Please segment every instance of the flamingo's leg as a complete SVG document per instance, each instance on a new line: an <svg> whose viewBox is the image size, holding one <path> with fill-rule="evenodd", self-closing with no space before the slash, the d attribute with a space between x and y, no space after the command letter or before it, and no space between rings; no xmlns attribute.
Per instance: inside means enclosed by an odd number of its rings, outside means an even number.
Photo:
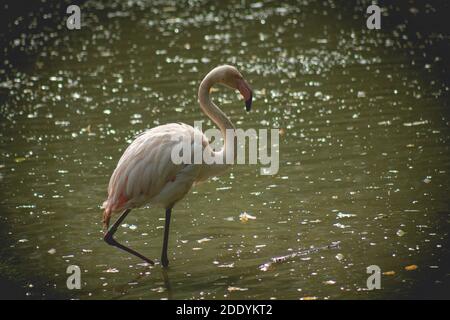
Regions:
<svg viewBox="0 0 450 320"><path fill-rule="evenodd" d="M107 243L112 246L114 246L127 252L142 259L143 260L152 265L154 265L154 262L134 250L119 243L113 238L113 236L117 230L118 226L122 223L131 210L132 209L126 209L120 216L117 220L108 230L105 234L103 239Z"/></svg>
<svg viewBox="0 0 450 320"><path fill-rule="evenodd" d="M168 267L169 261L167 255L168 244L169 230L171 215L172 208L168 208L166 209L165 220L164 237L162 253L161 260L162 265L164 268Z"/></svg>

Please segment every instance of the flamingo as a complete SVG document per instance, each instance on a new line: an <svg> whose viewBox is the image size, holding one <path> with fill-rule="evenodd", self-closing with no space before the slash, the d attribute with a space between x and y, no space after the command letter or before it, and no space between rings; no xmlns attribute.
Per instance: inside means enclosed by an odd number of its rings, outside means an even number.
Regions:
<svg viewBox="0 0 450 320"><path fill-rule="evenodd" d="M221 84L239 91L245 100L246 111L250 111L252 103L252 90L240 72L234 66L224 65L213 69L203 79L198 90L198 99L201 110L218 126L224 139L224 145L220 151L214 151L210 146L207 138L200 130L183 123L171 123L155 127L140 134L127 148L121 157L110 179L108 187L108 198L103 204L104 211L103 215L104 241L109 245L114 246L140 258L153 266L154 262L136 251L116 241L113 237L118 227L124 220L131 210L149 204L153 206L161 206L165 211L165 221L161 263L163 268L167 268L169 264L167 253L168 248L169 228L172 210L175 204L187 194L192 186L212 176L216 176L224 172L230 166L224 162L212 164L175 164L171 159L171 152L180 137L186 138L193 142L194 135L201 134L202 148L216 157L225 159L228 153L234 151L234 158L236 147L235 141L227 141L227 130L235 130L233 123L210 99L210 90L214 84ZM109 227L111 216L117 212L122 212L116 221Z"/></svg>

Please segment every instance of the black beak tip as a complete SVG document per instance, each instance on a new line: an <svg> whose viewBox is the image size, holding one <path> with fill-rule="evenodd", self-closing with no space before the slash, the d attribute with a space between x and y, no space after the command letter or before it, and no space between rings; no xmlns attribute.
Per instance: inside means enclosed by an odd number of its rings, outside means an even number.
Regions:
<svg viewBox="0 0 450 320"><path fill-rule="evenodd" d="M249 98L249 99L245 101L246 110L248 113L251 109L252 105L252 97Z"/></svg>

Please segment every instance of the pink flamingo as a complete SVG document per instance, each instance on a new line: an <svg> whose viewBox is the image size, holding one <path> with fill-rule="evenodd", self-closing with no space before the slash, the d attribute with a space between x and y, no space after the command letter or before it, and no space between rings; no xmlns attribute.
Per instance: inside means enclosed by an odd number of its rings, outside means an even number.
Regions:
<svg viewBox="0 0 450 320"><path fill-rule="evenodd" d="M252 93L251 89L239 71L233 66L224 65L215 68L207 74L199 86L198 95L200 107L205 114L219 127L224 140L224 147L216 153L210 146L207 137L199 130L182 123L172 123L159 126L146 131L139 135L127 148L120 159L110 179L108 190L108 198L103 204L104 211L103 222L105 230L104 240L109 244L136 256L153 265L154 262L134 250L119 243L113 237L114 233L132 209L148 204L162 206L165 210L165 226L161 262L163 267L167 267L169 263L167 255L169 228L172 209L176 202L183 198L194 184L221 173L227 169L228 165L186 164L174 164L171 160L171 152L180 136L194 141L194 134L201 134L202 140L202 148L207 149L218 158L226 159L227 152L231 145L227 144L226 133L227 129L235 130L233 123L210 99L209 93L212 86L217 83L239 90L245 101L247 111L251 110L252 98ZM111 216L117 212L122 212L116 222L108 229Z"/></svg>

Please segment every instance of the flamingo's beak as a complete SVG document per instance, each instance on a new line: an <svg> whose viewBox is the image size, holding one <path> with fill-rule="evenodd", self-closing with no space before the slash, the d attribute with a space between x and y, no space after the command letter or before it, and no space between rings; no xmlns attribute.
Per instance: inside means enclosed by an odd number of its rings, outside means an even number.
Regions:
<svg viewBox="0 0 450 320"><path fill-rule="evenodd" d="M238 81L237 88L243 97L245 101L246 110L247 112L251 110L252 102L252 91L250 87L247 82L243 79L239 79Z"/></svg>

